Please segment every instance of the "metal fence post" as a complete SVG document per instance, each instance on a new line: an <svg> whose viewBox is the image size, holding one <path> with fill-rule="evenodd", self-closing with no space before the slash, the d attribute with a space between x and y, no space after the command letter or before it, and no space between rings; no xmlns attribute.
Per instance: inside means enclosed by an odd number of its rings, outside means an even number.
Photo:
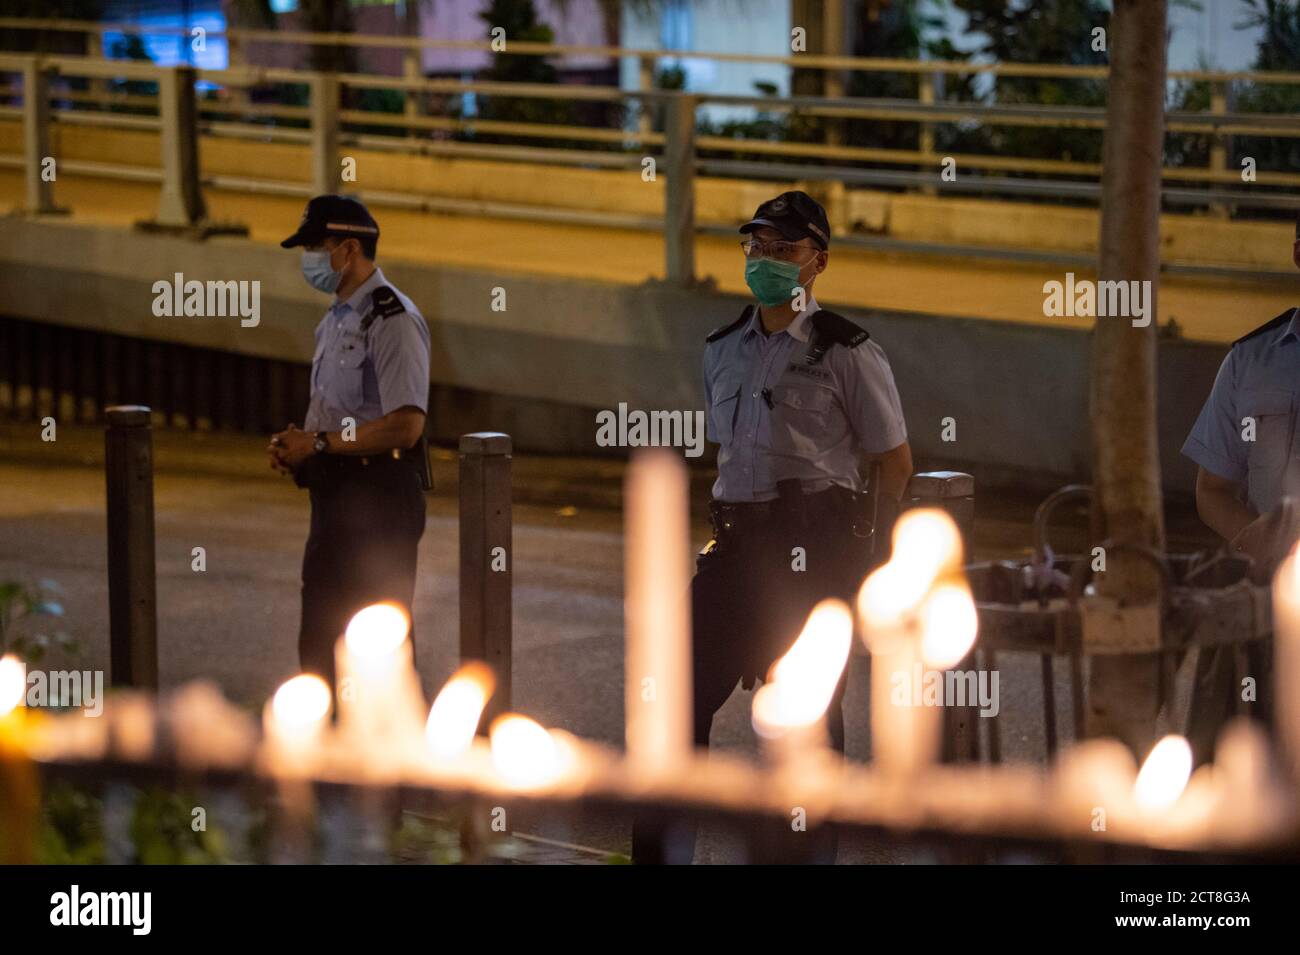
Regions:
<svg viewBox="0 0 1300 955"><path fill-rule="evenodd" d="M944 511L952 517L962 535L965 563L972 560L974 511L974 478L969 474L951 471L937 471L914 474L908 485L905 505L915 507L933 507ZM956 706L946 700L943 715L943 760L952 762L977 761L980 757L978 722L980 705L978 700L965 706ZM953 669L966 670L974 668L976 647Z"/></svg>
<svg viewBox="0 0 1300 955"><path fill-rule="evenodd" d="M482 726L510 708L512 691L512 579L513 575L511 471L512 443L509 434L482 432L460 436L459 449L460 644L462 660L481 659L493 667L497 687L485 710Z"/></svg>
<svg viewBox="0 0 1300 955"><path fill-rule="evenodd" d="M1210 134L1209 168L1213 173L1220 174L1226 172L1231 144L1231 137L1223 135L1217 128ZM1215 80L1211 85L1210 114L1220 118L1230 110L1232 96L1232 84L1230 80L1221 81ZM1213 215L1224 218L1230 216L1231 206L1217 202L1209 204L1209 210ZM1215 179L1210 188L1222 188L1223 183Z"/></svg>
<svg viewBox="0 0 1300 955"><path fill-rule="evenodd" d="M154 512L151 416L150 408L142 406L114 406L106 409L106 467L110 625L110 685L157 689L159 683L156 606Z"/></svg>
<svg viewBox="0 0 1300 955"><path fill-rule="evenodd" d="M161 71L159 78L159 105L161 125L161 154L163 178L156 224L164 227L181 228L192 227L206 219L207 212L200 184L198 147L197 110L195 95L196 69L189 67L175 67Z"/></svg>
<svg viewBox="0 0 1300 955"><path fill-rule="evenodd" d="M50 80L54 73L54 69L41 65L37 57L31 57L23 65L23 98L24 164L26 179L26 212L33 214L57 212L53 196L53 183L44 177L44 163L52 154L50 146L50 110L49 106Z"/></svg>
<svg viewBox="0 0 1300 955"><path fill-rule="evenodd" d="M310 80L310 100L313 191L317 195L338 193L341 174L338 143L339 135L339 83L336 75L328 73L318 73Z"/></svg>
<svg viewBox="0 0 1300 955"><path fill-rule="evenodd" d="M692 94L678 93L667 98L664 153L667 179L665 191L665 212L664 229L667 281L673 285L687 288L695 281L694 214L695 142L695 121L698 98Z"/></svg>

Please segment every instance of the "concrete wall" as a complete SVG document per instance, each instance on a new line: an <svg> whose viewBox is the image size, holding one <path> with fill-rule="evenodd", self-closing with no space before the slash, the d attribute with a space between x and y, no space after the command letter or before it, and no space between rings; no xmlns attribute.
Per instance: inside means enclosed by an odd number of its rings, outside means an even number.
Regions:
<svg viewBox="0 0 1300 955"><path fill-rule="evenodd" d="M456 421L456 431L492 427L513 432L523 448L575 451L594 449L595 410L627 402L632 408L669 410L701 407L700 359L705 333L736 318L746 302L736 296L539 277L382 261L386 274L419 304L431 324L436 405ZM309 361L314 326L328 303L302 283L295 253L246 240L218 239L204 243L109 228L10 218L0 233L0 292L6 313L21 317L262 356ZM1087 334L1076 331L941 317L844 311L868 329L889 355L902 397L914 451L924 466L948 465L973 470L982 481L1040 487L1088 476ZM1224 347L1170 341L1161 346L1160 427L1166 482L1172 491L1189 491L1195 470L1177 452L1209 389ZM244 279L261 281L261 322L256 328L243 328L236 318L157 318L152 313L152 283L179 272L187 279ZM957 441L945 444L940 437L944 417L956 418ZM507 289L507 311L492 311L493 287Z"/></svg>

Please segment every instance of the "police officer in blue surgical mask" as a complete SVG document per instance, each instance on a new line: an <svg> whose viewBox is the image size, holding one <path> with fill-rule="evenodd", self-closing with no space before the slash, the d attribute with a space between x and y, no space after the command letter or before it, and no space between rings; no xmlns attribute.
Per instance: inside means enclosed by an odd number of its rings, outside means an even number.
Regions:
<svg viewBox="0 0 1300 955"><path fill-rule="evenodd" d="M303 430L292 424L270 439L271 465L310 491L311 523L303 561L299 650L302 668L334 683L334 646L352 614L370 603L387 600L412 608L418 543L425 525L425 491L430 487L425 427L429 381L430 334L425 321L410 299L391 285L375 263L380 228L361 201L346 196L324 195L310 199L296 232L280 244L286 248L302 247L301 268L305 282L334 300L316 329L309 404Z"/></svg>
<svg viewBox="0 0 1300 955"><path fill-rule="evenodd" d="M755 299L734 322L709 334L703 355L708 438L720 446L711 509L714 537L698 560L692 590L694 733L696 746L708 747L713 716L740 682L749 689L793 643L813 606L827 596L851 600L869 568L873 527L863 508L864 464L879 462L874 535L886 541L913 466L899 397L885 353L858 324L818 306L812 287L829 262L829 226L824 209L805 192L791 191L763 203L741 230L745 279ZM633 829L634 862L690 862L695 836L689 826L640 819ZM843 752L842 678L826 716L833 746ZM814 858L832 861L835 843L823 841Z"/></svg>

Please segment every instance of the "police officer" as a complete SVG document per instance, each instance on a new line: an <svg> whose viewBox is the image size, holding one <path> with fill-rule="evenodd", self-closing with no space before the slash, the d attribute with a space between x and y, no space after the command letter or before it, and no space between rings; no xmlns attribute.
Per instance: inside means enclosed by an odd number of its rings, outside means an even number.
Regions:
<svg viewBox="0 0 1300 955"><path fill-rule="evenodd" d="M390 599L409 609L413 603L418 543L424 529L428 463L424 434L429 383L430 334L425 321L410 299L391 286L375 263L380 228L361 201L341 195L322 195L309 200L296 232L280 244L286 248L302 247L301 270L308 285L333 296L333 303L316 329L309 406L302 431L292 424L270 438L271 465L310 490L311 520L302 569L302 603L299 652L302 668L334 683L334 646L352 614L367 604Z"/></svg>
<svg viewBox="0 0 1300 955"><path fill-rule="evenodd" d="M1196 500L1199 517L1226 541L1228 549L1254 559L1257 580L1266 581L1297 538L1297 504L1300 497L1300 446L1296 442L1297 400L1300 396L1300 309L1291 308L1234 342L1219 370L1211 392L1181 452L1197 463ZM1214 730L1229 714L1241 688L1236 685L1230 647L1200 650L1196 678L1197 700L1192 713L1191 739L1199 763L1210 757ZM1271 647L1253 641L1246 645L1252 677L1256 678L1260 716L1268 720L1272 706ZM1292 250L1294 263L1300 269L1300 217Z"/></svg>
<svg viewBox="0 0 1300 955"><path fill-rule="evenodd" d="M763 203L742 229L746 281L756 300L734 322L709 334L703 356L708 438L720 445L711 512L715 536L699 557L692 585L694 726L695 745L707 747L714 713L726 702L738 680L749 689L793 643L814 604L826 597L852 598L867 571L870 547L861 507L863 456L880 461L878 497L881 514L895 513L913 467L899 398L885 353L858 325L817 305L812 286L828 265L830 230L824 209L804 192L791 191ZM632 835L635 862L690 861L695 836L689 827L638 820ZM826 718L832 744L843 752L842 677ZM888 539L888 515L876 527Z"/></svg>

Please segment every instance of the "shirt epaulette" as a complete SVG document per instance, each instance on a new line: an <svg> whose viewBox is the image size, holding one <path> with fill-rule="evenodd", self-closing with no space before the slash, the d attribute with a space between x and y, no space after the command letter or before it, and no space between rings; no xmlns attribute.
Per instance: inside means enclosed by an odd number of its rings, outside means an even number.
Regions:
<svg viewBox="0 0 1300 955"><path fill-rule="evenodd" d="M1266 332L1273 330L1289 322L1296 309L1292 308L1234 341L1233 346L1240 344Z"/></svg>
<svg viewBox="0 0 1300 955"><path fill-rule="evenodd" d="M707 335L706 342L710 343L726 336L741 328L746 322L750 316L751 310L751 306L747 306L738 319L727 325L714 330Z"/></svg>
<svg viewBox="0 0 1300 955"><path fill-rule="evenodd" d="M385 285L381 285L374 289L371 295L371 307L361 324L362 329L366 331L376 318L385 318L404 312L405 307L391 288Z"/></svg>
<svg viewBox="0 0 1300 955"><path fill-rule="evenodd" d="M869 333L853 322L836 313L822 309L815 313L809 320L812 327L808 348L804 357L805 364L812 365L819 364L832 344L839 344L849 348L854 348L869 338Z"/></svg>

